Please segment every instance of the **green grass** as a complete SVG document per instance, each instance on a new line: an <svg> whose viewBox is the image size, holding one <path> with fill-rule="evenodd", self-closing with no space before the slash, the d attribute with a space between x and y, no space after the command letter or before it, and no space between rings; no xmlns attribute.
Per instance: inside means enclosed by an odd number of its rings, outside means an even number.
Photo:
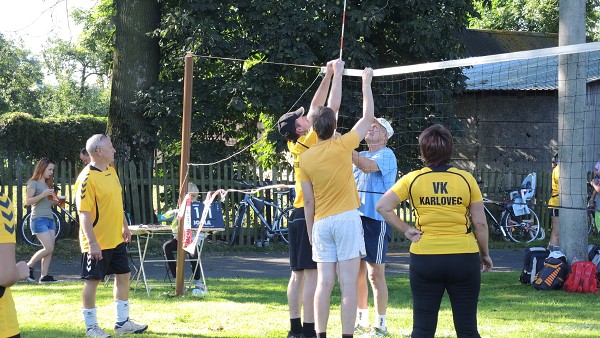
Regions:
<svg viewBox="0 0 600 338"><path fill-rule="evenodd" d="M144 291L132 292L130 296L132 320L149 324L149 331L137 337L285 337L289 325L286 296L287 279L228 279L207 279L209 294L204 298L197 298L188 293L181 297L172 297L173 289L167 286L153 289L149 298ZM480 334L485 337L597 337L600 326L596 320L598 295L569 294L562 291L537 291L518 282L518 272L494 272L483 274L478 319ZM44 285L20 283L12 288L23 337L81 337L83 332L81 308L81 282L70 282L51 285ZM412 321L411 296L407 277L402 275L388 277L389 303L387 315L389 332L398 337L405 337L410 334ZM110 335L115 315L112 298L112 286L98 288L98 322ZM448 301L444 298L440 314L436 337L455 337L451 312ZM328 333L332 337L339 337L341 333L339 307L339 289L334 289Z"/></svg>

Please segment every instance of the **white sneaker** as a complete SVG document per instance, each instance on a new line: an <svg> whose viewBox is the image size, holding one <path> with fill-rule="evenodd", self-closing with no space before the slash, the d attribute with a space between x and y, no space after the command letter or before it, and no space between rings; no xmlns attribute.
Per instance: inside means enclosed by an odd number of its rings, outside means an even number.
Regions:
<svg viewBox="0 0 600 338"><path fill-rule="evenodd" d="M91 337L101 338L105 338L112 337L106 333L100 328L99 328L97 324L93 324L95 325L88 329L87 328L86 336Z"/></svg>
<svg viewBox="0 0 600 338"><path fill-rule="evenodd" d="M144 325L138 324L135 323L130 320L126 321L122 326L115 325L115 332L120 335L132 333L141 333L145 331L148 327L148 325Z"/></svg>
<svg viewBox="0 0 600 338"><path fill-rule="evenodd" d="M203 291L207 290L206 289L206 286L200 281L202 280L195 280L194 283L195 288L197 288Z"/></svg>

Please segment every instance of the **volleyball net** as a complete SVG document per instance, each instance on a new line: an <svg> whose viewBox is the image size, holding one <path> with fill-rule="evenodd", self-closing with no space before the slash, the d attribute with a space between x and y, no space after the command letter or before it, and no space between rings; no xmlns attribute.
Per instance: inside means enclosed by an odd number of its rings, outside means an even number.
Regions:
<svg viewBox="0 0 600 338"><path fill-rule="evenodd" d="M442 124L452 132L455 141L452 165L471 172L482 182L482 190L490 199L502 200L501 191L518 187L527 174L536 171L538 176L536 198L531 202L545 225L547 201L550 196L551 159L557 152L565 174L561 179L561 207L574 210L585 210L589 192L587 183L593 174L594 164L600 160L600 49L600 43L583 44L389 68L375 69L372 87L375 105L375 116L387 119L395 131L387 144L397 158L398 177L423 165L419 158L418 137L422 130L435 123ZM344 133L350 130L362 114L361 69L346 69L343 81L343 98L338 120L338 132ZM247 163L235 163L235 156L227 162L232 164L229 182L250 177L257 183L266 175L275 184L293 184L293 173L288 163L283 163L273 168L263 168ZM189 165L188 172L191 181L195 180L193 172L202 170L199 163ZM316 86L299 103L307 108ZM360 150L368 150L368 144L363 141ZM224 190L236 188L224 186Z"/></svg>

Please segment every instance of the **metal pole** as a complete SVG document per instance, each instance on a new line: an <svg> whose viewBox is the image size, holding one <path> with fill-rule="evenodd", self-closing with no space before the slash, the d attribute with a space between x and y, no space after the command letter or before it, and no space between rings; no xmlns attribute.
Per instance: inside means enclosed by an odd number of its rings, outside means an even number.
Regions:
<svg viewBox="0 0 600 338"><path fill-rule="evenodd" d="M185 196L188 191L188 177L187 173L190 154L191 111L192 105L193 64L194 65L193 53L189 52L185 55L183 105L181 149L180 172L179 176L180 180L179 186L180 190L179 201L178 206L182 204ZM177 248L176 277L176 296L183 296L184 288L184 275L185 253L182 246L183 240L183 224L179 224L177 234L178 244Z"/></svg>

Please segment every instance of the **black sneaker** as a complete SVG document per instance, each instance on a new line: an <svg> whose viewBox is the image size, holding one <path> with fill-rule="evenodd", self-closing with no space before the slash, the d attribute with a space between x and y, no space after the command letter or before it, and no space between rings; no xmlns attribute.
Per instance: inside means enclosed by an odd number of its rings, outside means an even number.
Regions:
<svg viewBox="0 0 600 338"><path fill-rule="evenodd" d="M29 275L26 280L29 282L35 282L36 280L34 276L34 269L30 267L29 268Z"/></svg>
<svg viewBox="0 0 600 338"><path fill-rule="evenodd" d="M42 276L39 281L39 283L49 283L58 282L58 280L54 279L54 277L50 275L45 275L47 276Z"/></svg>

